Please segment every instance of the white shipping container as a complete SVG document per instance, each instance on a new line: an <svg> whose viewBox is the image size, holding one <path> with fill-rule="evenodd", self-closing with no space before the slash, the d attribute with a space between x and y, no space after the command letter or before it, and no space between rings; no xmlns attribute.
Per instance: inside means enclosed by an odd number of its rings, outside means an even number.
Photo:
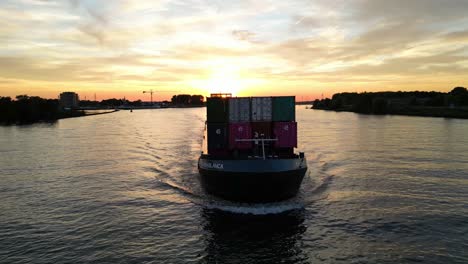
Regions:
<svg viewBox="0 0 468 264"><path fill-rule="evenodd" d="M229 101L229 121L232 122L249 122L250 120L250 109L251 111L250 102L250 98L230 98Z"/></svg>
<svg viewBox="0 0 468 264"><path fill-rule="evenodd" d="M252 110L251 108L252 116L252 121L271 121L272 119L272 98L270 97L253 97L252 100Z"/></svg>

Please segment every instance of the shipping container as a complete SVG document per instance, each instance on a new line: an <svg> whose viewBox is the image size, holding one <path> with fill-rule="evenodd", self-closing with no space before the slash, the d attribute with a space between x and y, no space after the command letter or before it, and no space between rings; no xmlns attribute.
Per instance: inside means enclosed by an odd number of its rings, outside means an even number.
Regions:
<svg viewBox="0 0 468 264"><path fill-rule="evenodd" d="M276 148L292 148L297 147L297 123L295 122L274 122L273 125L274 136L278 139L277 140L274 144Z"/></svg>
<svg viewBox="0 0 468 264"><path fill-rule="evenodd" d="M284 121L295 121L295 97L293 96L283 96L279 97L273 97L272 118L273 122Z"/></svg>
<svg viewBox="0 0 468 264"><path fill-rule="evenodd" d="M214 97L209 97L211 98L207 98L207 122L212 123L224 123L228 121L228 102L227 104L228 99L224 98Z"/></svg>
<svg viewBox="0 0 468 264"><path fill-rule="evenodd" d="M207 137L208 143L208 151L211 155L212 150L222 150L227 149L228 137L227 132L227 128L226 123L207 123L207 128L208 134L207 132L208 139Z"/></svg>
<svg viewBox="0 0 468 264"><path fill-rule="evenodd" d="M272 123L270 122L253 122L251 123L252 129L252 137L255 138L255 137L269 139L273 138L272 131Z"/></svg>
<svg viewBox="0 0 468 264"><path fill-rule="evenodd" d="M232 149L248 149L252 148L252 142L239 142L235 140L238 139L251 139L252 137L252 130L251 123L247 122L244 122L240 123L230 123L229 126L229 148Z"/></svg>
<svg viewBox="0 0 468 264"><path fill-rule="evenodd" d="M260 121L271 121L272 117L272 98L270 97L252 97L251 104L252 104L251 111L251 120L255 122Z"/></svg>
<svg viewBox="0 0 468 264"><path fill-rule="evenodd" d="M251 109L251 105L250 98L246 97L244 98L229 98L229 122L248 122L250 121Z"/></svg>

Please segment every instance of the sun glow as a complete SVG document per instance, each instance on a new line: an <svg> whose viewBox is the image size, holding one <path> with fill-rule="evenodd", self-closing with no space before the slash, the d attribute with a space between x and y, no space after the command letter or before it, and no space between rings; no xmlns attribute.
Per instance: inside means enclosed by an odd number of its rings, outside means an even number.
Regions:
<svg viewBox="0 0 468 264"><path fill-rule="evenodd" d="M238 73L235 69L227 67L216 69L212 72L210 78L206 82L206 87L210 93L231 93L234 97L239 93L242 88L242 82Z"/></svg>
<svg viewBox="0 0 468 264"><path fill-rule="evenodd" d="M214 67L210 75L205 79L191 81L190 85L194 88L205 90L207 94L216 93L230 93L234 96L236 96L245 88L245 84L239 74L238 70L232 67L222 67L216 68Z"/></svg>

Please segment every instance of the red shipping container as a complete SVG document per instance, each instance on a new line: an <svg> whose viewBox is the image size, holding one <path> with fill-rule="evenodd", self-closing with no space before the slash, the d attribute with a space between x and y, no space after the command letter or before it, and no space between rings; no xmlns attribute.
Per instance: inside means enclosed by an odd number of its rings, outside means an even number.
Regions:
<svg viewBox="0 0 468 264"><path fill-rule="evenodd" d="M275 147L280 148L292 148L297 147L297 123L295 122L275 122L273 126L274 133L277 139L275 143Z"/></svg>
<svg viewBox="0 0 468 264"><path fill-rule="evenodd" d="M248 149L252 148L252 143L251 141L243 142L239 142L235 140L238 139L251 139L252 137L252 131L251 124L247 122L241 122L237 123L230 123L229 126L229 148L232 149Z"/></svg>
<svg viewBox="0 0 468 264"><path fill-rule="evenodd" d="M252 129L252 137L258 136L256 137L260 138L270 139L274 138L272 134L272 123L270 122L253 122L251 123ZM262 135L263 133L263 137Z"/></svg>

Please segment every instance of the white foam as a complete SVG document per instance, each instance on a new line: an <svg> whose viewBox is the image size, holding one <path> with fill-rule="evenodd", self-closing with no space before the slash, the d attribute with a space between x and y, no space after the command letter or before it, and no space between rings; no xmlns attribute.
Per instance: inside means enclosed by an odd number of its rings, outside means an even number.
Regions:
<svg viewBox="0 0 468 264"><path fill-rule="evenodd" d="M234 204L212 203L202 204L203 207L210 209L216 209L229 212L241 214L263 215L274 214L278 214L293 210L301 209L304 208L304 205L300 203L284 203L262 204L245 204L247 205L239 204Z"/></svg>

